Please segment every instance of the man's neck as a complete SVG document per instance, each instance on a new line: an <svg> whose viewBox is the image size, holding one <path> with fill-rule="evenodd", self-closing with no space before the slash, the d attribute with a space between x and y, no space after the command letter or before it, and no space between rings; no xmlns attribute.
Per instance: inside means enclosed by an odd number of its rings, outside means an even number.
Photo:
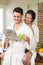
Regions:
<svg viewBox="0 0 43 65"><path fill-rule="evenodd" d="M21 22L17 23L14 24L14 29L17 30L19 29L22 24L22 20Z"/></svg>
<svg viewBox="0 0 43 65"><path fill-rule="evenodd" d="M22 24L22 21L18 23L13 24L16 26L18 26Z"/></svg>

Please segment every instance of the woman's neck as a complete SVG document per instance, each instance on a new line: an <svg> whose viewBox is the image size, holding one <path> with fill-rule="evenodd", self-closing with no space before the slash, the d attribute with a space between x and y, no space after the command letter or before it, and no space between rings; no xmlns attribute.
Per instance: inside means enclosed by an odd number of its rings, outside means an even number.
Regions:
<svg viewBox="0 0 43 65"><path fill-rule="evenodd" d="M30 23L26 24L30 27L32 27L32 23Z"/></svg>

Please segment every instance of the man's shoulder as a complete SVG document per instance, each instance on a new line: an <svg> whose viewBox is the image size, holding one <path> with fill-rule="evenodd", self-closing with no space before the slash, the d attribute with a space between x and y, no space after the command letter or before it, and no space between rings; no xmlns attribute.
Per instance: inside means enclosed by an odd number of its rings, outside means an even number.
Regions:
<svg viewBox="0 0 43 65"><path fill-rule="evenodd" d="M28 31L32 29L24 23L26 22L23 22L23 26L27 31L28 29Z"/></svg>

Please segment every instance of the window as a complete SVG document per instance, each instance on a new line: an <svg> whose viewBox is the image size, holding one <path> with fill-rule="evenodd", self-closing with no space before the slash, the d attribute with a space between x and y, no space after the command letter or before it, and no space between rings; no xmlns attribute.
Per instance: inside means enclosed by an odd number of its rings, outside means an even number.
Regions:
<svg viewBox="0 0 43 65"><path fill-rule="evenodd" d="M0 8L0 32L4 33L3 32L3 8Z"/></svg>

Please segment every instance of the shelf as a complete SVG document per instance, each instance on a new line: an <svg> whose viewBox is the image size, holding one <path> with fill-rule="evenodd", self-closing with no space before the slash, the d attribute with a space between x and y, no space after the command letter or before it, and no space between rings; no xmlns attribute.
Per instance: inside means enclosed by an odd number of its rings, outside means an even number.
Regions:
<svg viewBox="0 0 43 65"><path fill-rule="evenodd" d="M37 52L37 56L35 61L41 63L43 63L43 59Z"/></svg>

